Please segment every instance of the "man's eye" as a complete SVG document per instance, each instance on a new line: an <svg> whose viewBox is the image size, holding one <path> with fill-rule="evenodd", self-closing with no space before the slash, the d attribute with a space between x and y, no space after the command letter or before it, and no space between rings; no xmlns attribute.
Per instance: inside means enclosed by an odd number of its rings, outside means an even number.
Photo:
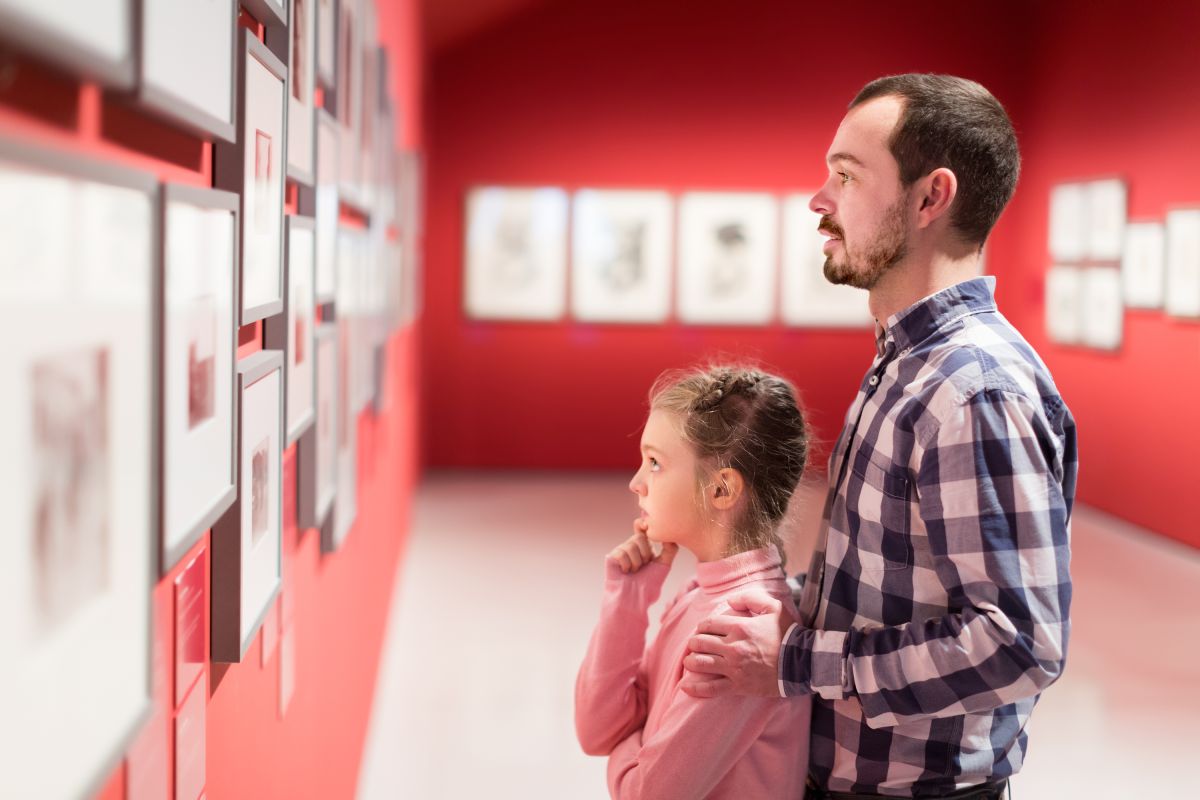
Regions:
<svg viewBox="0 0 1200 800"><path fill-rule="evenodd" d="M838 172L837 174L840 178L843 184L847 182L851 179L847 173L843 172Z"/></svg>

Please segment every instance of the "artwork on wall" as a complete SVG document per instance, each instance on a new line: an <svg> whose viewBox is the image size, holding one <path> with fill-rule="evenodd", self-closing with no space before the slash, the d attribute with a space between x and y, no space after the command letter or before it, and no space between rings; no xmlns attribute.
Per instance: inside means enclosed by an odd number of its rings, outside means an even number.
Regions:
<svg viewBox="0 0 1200 800"><path fill-rule="evenodd" d="M7 389L0 396L0 439L7 449L0 498L10 523L0 542L0 637L6 654L0 661L0 752L4 752L4 794L16 797L86 796L125 749L151 708L151 592L157 574L158 486L155 338L158 242L157 185L153 177L68 154L0 139L0 326L5 342L0 358Z"/></svg>
<svg viewBox="0 0 1200 800"><path fill-rule="evenodd" d="M1172 209L1166 216L1166 262L1165 311L1171 316L1191 319L1200 318L1200 209Z"/></svg>
<svg viewBox="0 0 1200 800"><path fill-rule="evenodd" d="M162 571L168 571L234 501L236 473L234 364L236 348L238 197L232 193L172 185L165 188L162 295L163 457L164 469Z"/></svg>
<svg viewBox="0 0 1200 800"><path fill-rule="evenodd" d="M764 193L689 192L680 199L678 258L677 316L684 322L718 324L761 324L770 320L774 311L777 228L777 205L774 197Z"/></svg>
<svg viewBox="0 0 1200 800"><path fill-rule="evenodd" d="M324 109L317 112L317 153L315 203L316 271L316 302L323 304L333 301L336 293L336 258L339 205L338 186L339 155L338 150L338 127L336 122Z"/></svg>
<svg viewBox="0 0 1200 800"><path fill-rule="evenodd" d="M361 119L362 85L361 64L358 57L361 40L359 10L356 0L338 0L336 116L340 127L338 140L340 152L338 176L339 182L339 196L357 206L362 206L357 189L357 179L359 175L359 126Z"/></svg>
<svg viewBox="0 0 1200 800"><path fill-rule="evenodd" d="M1086 184L1087 231L1085 255L1089 260L1096 262L1119 262L1122 256L1127 212L1127 188L1123 180L1112 178L1091 181Z"/></svg>
<svg viewBox="0 0 1200 800"><path fill-rule="evenodd" d="M560 318L566 308L567 194L559 188L521 188L479 187L469 193L467 204L465 308L468 316L476 319L551 320Z"/></svg>
<svg viewBox="0 0 1200 800"><path fill-rule="evenodd" d="M336 501L334 505L333 522L328 536L322 535L322 552L329 552L339 549L350 532L357 515L357 439L358 413L352 401L353 388L351 382L352 349L354 344L350 334L351 327L349 321L339 318L337 322L337 392L335 404L337 410L336 439Z"/></svg>
<svg viewBox="0 0 1200 800"><path fill-rule="evenodd" d="M143 0L141 10L138 96L144 105L198 135L236 142L236 91L234 82L237 0L218 0L201 3L180 3L175 0Z"/></svg>
<svg viewBox="0 0 1200 800"><path fill-rule="evenodd" d="M315 54L316 0L290 0L291 23L288 33L290 45L288 109L287 122L287 176L304 186L312 186L314 180L315 128Z"/></svg>
<svg viewBox="0 0 1200 800"><path fill-rule="evenodd" d="M1116 267L1092 267L1082 270L1080 290L1082 309L1080 331L1080 340L1083 345L1101 350L1117 350L1121 345L1123 333L1124 305L1122 300L1121 272Z"/></svg>
<svg viewBox="0 0 1200 800"><path fill-rule="evenodd" d="M337 402L339 381L337 323L323 323L316 328L315 339L316 406L315 424L302 435L298 447L298 521L302 529L319 528L322 532L322 542L332 541L333 527L327 524L337 494L337 457L339 413Z"/></svg>
<svg viewBox="0 0 1200 800"><path fill-rule="evenodd" d="M1045 297L1046 328L1050 340L1060 344L1079 344L1082 339L1082 316L1081 312L1082 294L1082 277L1080 268L1071 266L1059 265L1051 268L1046 276Z"/></svg>
<svg viewBox="0 0 1200 800"><path fill-rule="evenodd" d="M1051 196L1049 224L1049 248L1051 257L1060 262L1077 262L1083 260L1087 249L1087 195L1086 186L1080 183L1059 184L1052 189Z"/></svg>
<svg viewBox="0 0 1200 800"><path fill-rule="evenodd" d="M322 86L331 90L336 89L336 65L338 33L337 29L338 19L338 0L314 0L317 4L317 22L316 77Z"/></svg>
<svg viewBox="0 0 1200 800"><path fill-rule="evenodd" d="M282 456L284 436L284 401L283 354L275 350L263 350L237 362L240 411L238 418L239 481L237 500L215 525L212 532L212 577L211 658L217 662L240 662L279 590L281 575L282 516Z"/></svg>
<svg viewBox="0 0 1200 800"><path fill-rule="evenodd" d="M873 324L866 291L848 286L831 284L824 275L825 256L822 249L825 238L817 232L820 216L809 209L810 194L792 194L783 199L783 239L781 315L785 324L814 327L867 327Z"/></svg>
<svg viewBox="0 0 1200 800"><path fill-rule="evenodd" d="M672 210L671 196L664 191L625 191L584 189L574 195L571 288L573 317L583 321L612 322L659 322L667 317L670 305Z"/></svg>
<svg viewBox="0 0 1200 800"><path fill-rule="evenodd" d="M1149 309L1161 309L1164 303L1165 265L1165 228L1160 221L1129 222L1126 229L1124 249L1121 266L1125 305L1130 308Z"/></svg>
<svg viewBox="0 0 1200 800"><path fill-rule="evenodd" d="M286 5L287 0L240 0L241 4L249 11L253 18L267 27L282 27L287 25L288 17Z"/></svg>
<svg viewBox="0 0 1200 800"><path fill-rule="evenodd" d="M289 215L286 221L286 271L288 290L283 313L266 320L264 324L264 343L267 348L281 350L285 355L285 392L286 398L285 427L286 433L285 446L291 446L312 423L314 418L314 355L315 301L314 297L315 257L314 223L311 218Z"/></svg>
<svg viewBox="0 0 1200 800"><path fill-rule="evenodd" d="M49 61L71 72L96 79L108 86L121 89L130 88L135 81L135 57L133 41L133 1L124 0L0 0L0 39L35 56Z"/></svg>
<svg viewBox="0 0 1200 800"><path fill-rule="evenodd" d="M238 93L238 120L236 144L216 142L215 182L218 187L240 193L242 199L240 324L244 325L277 314L283 307L283 267L284 142L287 68L248 30L243 29L238 61L241 80Z"/></svg>

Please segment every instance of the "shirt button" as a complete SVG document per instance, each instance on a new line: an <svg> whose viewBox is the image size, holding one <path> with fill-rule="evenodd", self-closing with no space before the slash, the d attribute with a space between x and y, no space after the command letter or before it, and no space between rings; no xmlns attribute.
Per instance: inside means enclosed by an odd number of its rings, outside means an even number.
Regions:
<svg viewBox="0 0 1200 800"><path fill-rule="evenodd" d="M872 375L869 379L869 384L873 387L879 383L879 379L877 375Z"/></svg>

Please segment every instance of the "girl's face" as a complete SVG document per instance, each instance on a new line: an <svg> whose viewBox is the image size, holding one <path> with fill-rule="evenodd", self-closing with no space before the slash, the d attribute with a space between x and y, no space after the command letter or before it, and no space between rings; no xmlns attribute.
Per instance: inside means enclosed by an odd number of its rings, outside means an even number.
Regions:
<svg viewBox="0 0 1200 800"><path fill-rule="evenodd" d="M630 481L629 488L638 498L638 504L647 525L647 536L652 542L675 543L692 551L701 561L706 560L712 545L707 516L704 512L701 493L697 483L697 458L692 448L679 434L682 424L678 415L660 410L651 410L641 440L641 466Z"/></svg>

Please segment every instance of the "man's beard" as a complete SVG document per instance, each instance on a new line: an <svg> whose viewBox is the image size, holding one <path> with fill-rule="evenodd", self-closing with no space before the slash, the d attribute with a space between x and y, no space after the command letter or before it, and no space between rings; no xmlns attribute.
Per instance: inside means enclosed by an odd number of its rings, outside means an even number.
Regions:
<svg viewBox="0 0 1200 800"><path fill-rule="evenodd" d="M825 259L823 270L825 278L832 284L847 285L870 291L883 275L907 256L907 229L904 218L906 198L902 196L886 213L880 229L874 240L867 245L861 253L852 253L843 235L842 230L826 217L822 218L819 229L828 231L839 237L843 243L843 261L835 261L832 254Z"/></svg>

